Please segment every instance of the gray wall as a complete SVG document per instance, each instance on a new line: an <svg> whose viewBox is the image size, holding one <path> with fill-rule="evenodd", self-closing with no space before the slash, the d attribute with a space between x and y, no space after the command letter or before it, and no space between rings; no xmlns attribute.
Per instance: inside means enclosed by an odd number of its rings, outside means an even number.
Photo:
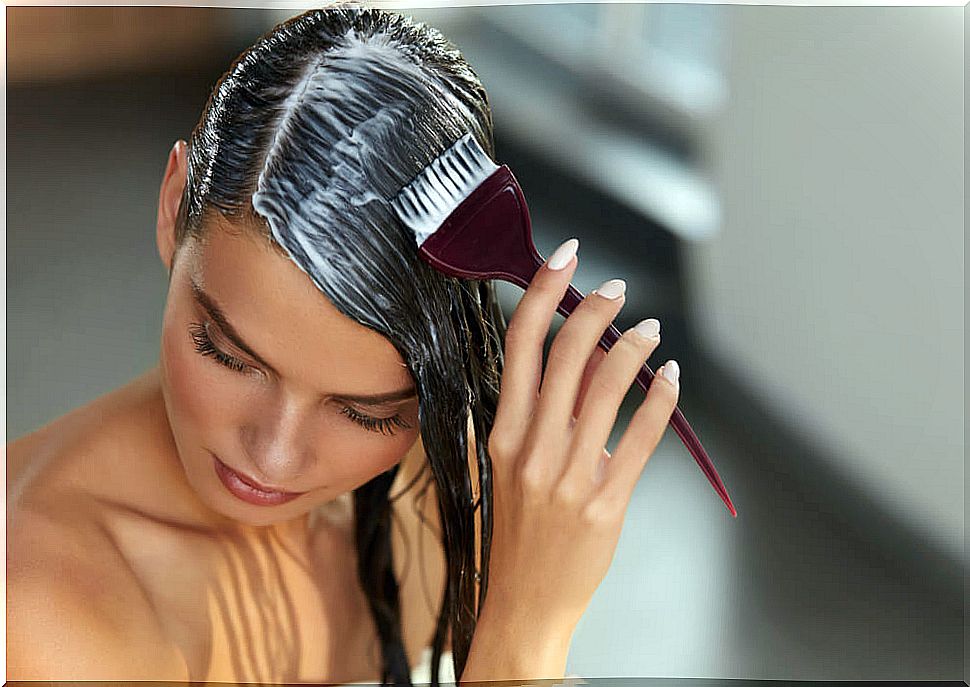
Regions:
<svg viewBox="0 0 970 687"><path fill-rule="evenodd" d="M723 200L723 230L709 241L690 244L690 286L700 344L747 379L758 394L818 443L827 446L839 472L917 525L930 545L960 558L963 552L964 368L964 114L963 8L738 7L731 10L730 102L709 137L709 163Z"/></svg>

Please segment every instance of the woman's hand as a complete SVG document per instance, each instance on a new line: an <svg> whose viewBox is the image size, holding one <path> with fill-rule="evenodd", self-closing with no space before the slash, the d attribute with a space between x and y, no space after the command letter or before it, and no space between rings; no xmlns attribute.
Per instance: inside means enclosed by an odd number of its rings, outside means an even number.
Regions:
<svg viewBox="0 0 970 687"><path fill-rule="evenodd" d="M542 349L554 314L577 266L574 254L578 241L564 243L535 276L509 322L505 347L505 363L497 412L488 446L493 466L493 527L487 595L481 613L495 627L530 629L533 638L505 638L510 642L524 641L540 653L548 642L566 643L610 565L622 527L624 516L639 475L664 433L677 402L680 386L658 372L645 398L611 456L605 449L620 405L644 362L659 344L659 334L651 339L630 328L606 355L596 344L624 303L624 283L614 279L587 296L565 322L553 341L544 375L542 369ZM668 362L665 368L676 370L676 362ZM540 675L509 675L513 677L544 677Z"/></svg>

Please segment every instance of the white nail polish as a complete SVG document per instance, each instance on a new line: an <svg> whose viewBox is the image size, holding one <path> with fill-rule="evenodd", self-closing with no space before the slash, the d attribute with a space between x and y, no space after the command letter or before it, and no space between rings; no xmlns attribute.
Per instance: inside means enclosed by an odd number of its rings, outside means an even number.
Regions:
<svg viewBox="0 0 970 687"><path fill-rule="evenodd" d="M671 383L676 385L678 381L680 372L678 363L674 360L670 360L665 363L663 367L663 374Z"/></svg>
<svg viewBox="0 0 970 687"><path fill-rule="evenodd" d="M624 280L620 279L613 279L605 282L593 291L598 295L611 300L616 299L623 295L626 289L626 284Z"/></svg>
<svg viewBox="0 0 970 687"><path fill-rule="evenodd" d="M659 337L660 329L660 323L657 319L649 318L651 319L646 319L637 324L634 328L637 333L647 339L656 339Z"/></svg>
<svg viewBox="0 0 970 687"><path fill-rule="evenodd" d="M564 268L576 254L579 244L578 239L573 238L566 241L558 247L547 261L547 265L550 270L560 270Z"/></svg>

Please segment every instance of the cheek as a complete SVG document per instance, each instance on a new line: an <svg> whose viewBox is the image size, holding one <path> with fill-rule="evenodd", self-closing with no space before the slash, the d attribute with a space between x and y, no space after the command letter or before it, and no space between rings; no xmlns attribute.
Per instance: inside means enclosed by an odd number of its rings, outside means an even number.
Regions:
<svg viewBox="0 0 970 687"><path fill-rule="evenodd" d="M162 335L161 352L166 401L173 432L178 436L198 435L203 432L210 435L213 430L229 423L232 413L231 402L233 395L225 388L225 381L219 378L208 361L195 351L188 330L188 324L166 317ZM197 441L206 442L204 438L196 437Z"/></svg>
<svg viewBox="0 0 970 687"><path fill-rule="evenodd" d="M342 490L350 490L363 484L400 463L417 439L419 433L416 429L398 430L394 436L384 436L351 426L345 426L339 431L329 432L326 439L327 447L318 451L317 469L321 474L322 483L339 485ZM347 421L338 418L334 421L338 424Z"/></svg>

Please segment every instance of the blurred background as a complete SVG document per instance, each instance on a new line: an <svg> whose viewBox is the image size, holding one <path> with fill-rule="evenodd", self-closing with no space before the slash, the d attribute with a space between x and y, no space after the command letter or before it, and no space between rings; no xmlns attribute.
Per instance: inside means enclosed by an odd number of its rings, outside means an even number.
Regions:
<svg viewBox="0 0 970 687"><path fill-rule="evenodd" d="M696 4L570 4L403 10L441 29L468 57L491 95L500 161L512 167L530 203L537 246L544 255L572 235L582 241L576 284L583 292L614 276L628 280L627 302L616 323L623 329L650 315L662 320L663 340L650 365L675 357L682 368L682 409L715 462L740 514L732 519L674 432L669 430L638 484L614 562L574 636L568 671L585 676L714 677L805 680L956 679L964 677L964 153L964 7L799 7ZM14 438L125 382L156 362L166 278L153 241L158 188L169 149L177 138L187 139L213 85L240 51L293 11L196 8L7 7L7 440ZM611 448L643 394L629 395ZM502 286L503 303L510 314L521 291Z"/></svg>

